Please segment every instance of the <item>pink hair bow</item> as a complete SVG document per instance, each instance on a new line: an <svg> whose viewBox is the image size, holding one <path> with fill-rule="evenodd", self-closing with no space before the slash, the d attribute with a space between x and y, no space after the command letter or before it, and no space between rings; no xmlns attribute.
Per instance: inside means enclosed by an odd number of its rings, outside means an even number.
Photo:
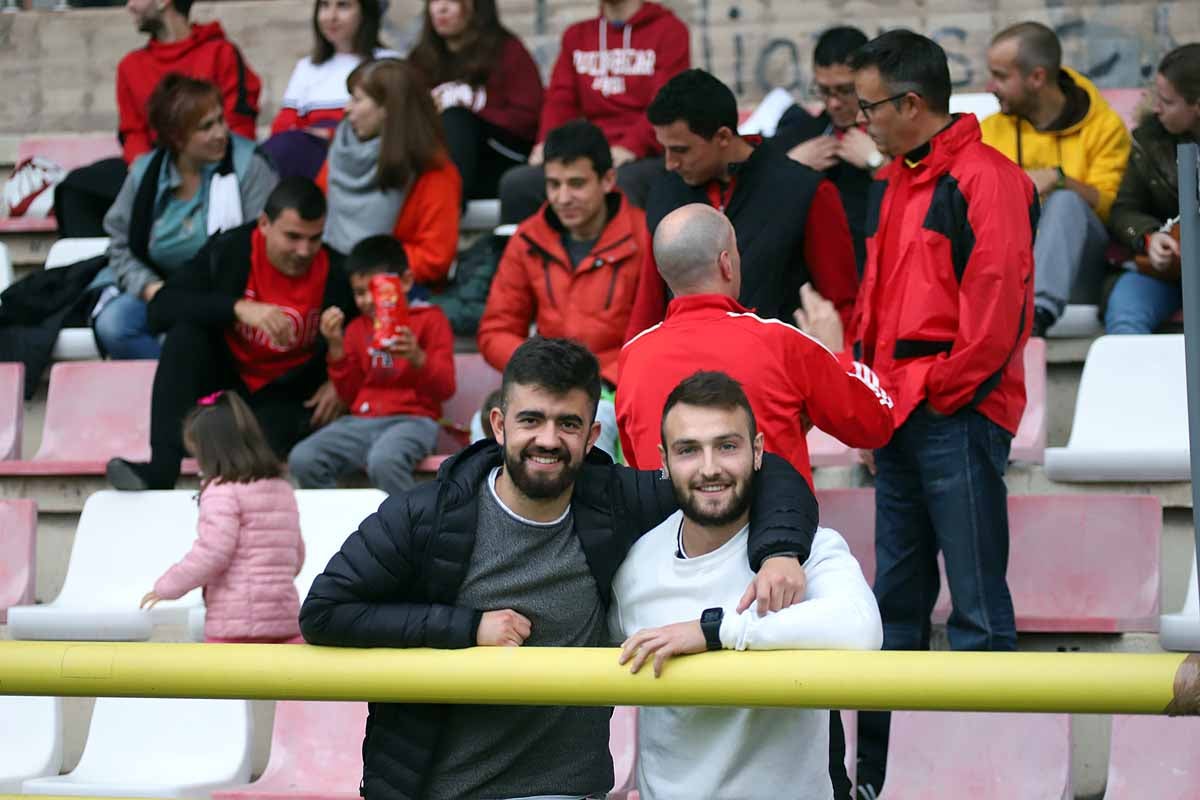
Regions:
<svg viewBox="0 0 1200 800"><path fill-rule="evenodd" d="M215 404L223 394L225 390L219 390L204 397L201 397L198 401L198 405L205 406L211 406Z"/></svg>

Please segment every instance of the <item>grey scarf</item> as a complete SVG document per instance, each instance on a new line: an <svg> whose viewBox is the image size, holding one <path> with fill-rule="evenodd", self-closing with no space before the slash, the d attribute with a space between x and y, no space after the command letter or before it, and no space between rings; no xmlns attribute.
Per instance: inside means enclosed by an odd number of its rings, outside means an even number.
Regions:
<svg viewBox="0 0 1200 800"><path fill-rule="evenodd" d="M392 233L403 205L409 188L380 190L377 185L376 177L381 138L377 137L364 142L357 137L346 118L337 127L328 155L328 209L324 233L324 243L342 254L348 254L355 244L369 236Z"/></svg>

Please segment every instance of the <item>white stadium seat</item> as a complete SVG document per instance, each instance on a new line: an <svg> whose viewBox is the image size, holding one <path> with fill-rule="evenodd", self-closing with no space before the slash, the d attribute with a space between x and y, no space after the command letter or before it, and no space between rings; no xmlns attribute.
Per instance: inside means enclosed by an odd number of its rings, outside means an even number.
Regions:
<svg viewBox="0 0 1200 800"><path fill-rule="evenodd" d="M50 697L0 696L0 793L19 793L24 781L31 778L59 774L63 758L62 699Z"/></svg>

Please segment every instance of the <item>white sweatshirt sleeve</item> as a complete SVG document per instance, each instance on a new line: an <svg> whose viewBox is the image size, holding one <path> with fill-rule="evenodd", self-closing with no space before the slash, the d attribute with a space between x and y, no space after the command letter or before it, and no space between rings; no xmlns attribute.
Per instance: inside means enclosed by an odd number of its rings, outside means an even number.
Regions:
<svg viewBox="0 0 1200 800"><path fill-rule="evenodd" d="M760 617L753 608L736 615L734 607L726 608L720 634L723 648L739 650L816 649L876 650L882 646L882 628L877 604L857 561L840 535L830 529L820 528L817 533L809 559L805 564L807 583L806 599L798 604Z"/></svg>

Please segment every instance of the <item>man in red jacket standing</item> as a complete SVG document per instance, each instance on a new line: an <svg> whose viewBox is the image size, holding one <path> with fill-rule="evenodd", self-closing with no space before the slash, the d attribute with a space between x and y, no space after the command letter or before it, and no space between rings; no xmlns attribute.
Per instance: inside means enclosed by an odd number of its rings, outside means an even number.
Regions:
<svg viewBox="0 0 1200 800"><path fill-rule="evenodd" d="M642 207L652 181L662 172L661 149L645 116L646 108L667 80L690 66L690 41L687 27L666 7L642 0L601 0L601 16L569 26L563 34L560 50L545 94L537 140L527 166L512 169L500 180L501 222L515 224L531 216L546 198L542 168L544 140L550 131L571 120L583 117L603 130L611 149L619 186L636 207Z"/></svg>
<svg viewBox="0 0 1200 800"><path fill-rule="evenodd" d="M954 650L1015 650L1015 618L1006 579L1009 539L1004 476L1012 439L1025 405L1022 353L1033 321L1033 243L1038 207L1033 183L1002 153L984 144L974 115L949 115L950 77L945 52L930 39L905 30L887 32L856 51L851 60L859 106L871 138L893 161L878 172L867 215L867 257L851 332L854 353L883 377L894 400L895 433L890 443L876 451L876 575L874 589L884 625L884 650L922 650L930 647L930 616L939 591L938 552L943 554L953 607L946 631ZM859 793L873 799L883 786L890 715L874 711L859 716ZM841 348L841 330L830 336L814 329L831 347ZM836 315L827 314L831 329L840 328Z"/></svg>
<svg viewBox="0 0 1200 800"><path fill-rule="evenodd" d="M219 22L200 24L187 21L193 0L129 0L125 4L139 31L151 36L146 46L127 53L118 64L116 83L118 114L118 134L124 159L107 159L72 172L56 190L55 209L61 236L105 236L100 222L124 180L126 166L155 145L146 113L148 99L162 77L172 72L210 81L220 88L226 124L231 131L252 140L256 139L256 120L259 108L260 79L245 62L239 50L225 35Z"/></svg>

